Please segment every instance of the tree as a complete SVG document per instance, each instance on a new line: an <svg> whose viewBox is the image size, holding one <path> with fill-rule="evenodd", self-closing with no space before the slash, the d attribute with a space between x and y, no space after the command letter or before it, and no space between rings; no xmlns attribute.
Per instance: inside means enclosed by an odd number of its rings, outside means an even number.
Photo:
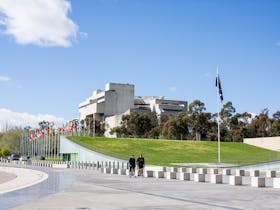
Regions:
<svg viewBox="0 0 280 210"><path fill-rule="evenodd" d="M144 114L136 112L134 112L130 113L130 114L122 116L122 119L121 126L111 129L111 134L116 133L118 137L119 136L130 137L149 137L149 135L154 135L150 132L158 126L158 123L156 115L154 112L150 113L146 113Z"/></svg>
<svg viewBox="0 0 280 210"><path fill-rule="evenodd" d="M188 130L189 124L189 118L186 113L180 113L178 116L169 118L163 125L162 130L162 135L164 138L173 139L182 139L180 140L187 139L189 132L189 128Z"/></svg>
<svg viewBox="0 0 280 210"><path fill-rule="evenodd" d="M10 155L11 155L11 150L7 148L2 148L0 151L0 156L2 157L6 157Z"/></svg>
<svg viewBox="0 0 280 210"><path fill-rule="evenodd" d="M20 142L22 134L23 136L24 131L21 129L16 127L12 129L5 132L0 135L0 148L5 148L11 151L15 152L19 152L20 146Z"/></svg>
<svg viewBox="0 0 280 210"><path fill-rule="evenodd" d="M206 138L207 134L207 133L210 129L210 125L211 113L207 113L203 112L206 110L204 103L198 100L194 100L189 106L189 117L190 127L192 131L192 134L195 134L195 138L197 141L201 140L201 137Z"/></svg>
<svg viewBox="0 0 280 210"><path fill-rule="evenodd" d="M206 138L211 141L217 141L218 137L218 130L217 119L216 121L217 117L217 113L211 115L211 119L209 121L209 130L207 131Z"/></svg>
<svg viewBox="0 0 280 210"><path fill-rule="evenodd" d="M230 128L231 138L233 142L242 141L243 139L244 138L249 136L249 121L251 118L251 114L245 112L241 114L238 113L231 117L230 124Z"/></svg>
<svg viewBox="0 0 280 210"><path fill-rule="evenodd" d="M280 111L275 112L272 116L273 116L273 117L270 122L271 122L271 126L268 132L269 134L269 136L280 136Z"/></svg>
<svg viewBox="0 0 280 210"><path fill-rule="evenodd" d="M255 117L250 124L249 128L250 130L250 137L266 137L268 136L268 132L271 126L271 120L268 115L269 112L268 109L264 109L260 114L255 116Z"/></svg>
<svg viewBox="0 0 280 210"><path fill-rule="evenodd" d="M232 102L228 102L223 105L223 106L220 113L221 122L220 126L221 130L221 138L225 141L231 141L232 139L232 131L234 126L235 128L238 124L238 119L235 117L233 117L236 111L232 104Z"/></svg>

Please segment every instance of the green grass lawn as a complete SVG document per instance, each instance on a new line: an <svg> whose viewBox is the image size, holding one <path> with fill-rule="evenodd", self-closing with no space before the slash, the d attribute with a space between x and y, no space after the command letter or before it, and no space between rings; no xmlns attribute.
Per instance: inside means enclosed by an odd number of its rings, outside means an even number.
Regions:
<svg viewBox="0 0 280 210"><path fill-rule="evenodd" d="M169 166L173 163L205 163L207 162L212 163L217 162L217 142L201 141L202 142L188 141L166 140L136 139L118 138L85 137L76 137L67 137L72 141L80 145L95 151L101 153L125 160L128 160L130 155L133 154L137 157L142 153L147 163L155 165ZM241 143L237 143L221 142L221 162L234 164L243 165L280 160L280 153L256 147Z"/></svg>

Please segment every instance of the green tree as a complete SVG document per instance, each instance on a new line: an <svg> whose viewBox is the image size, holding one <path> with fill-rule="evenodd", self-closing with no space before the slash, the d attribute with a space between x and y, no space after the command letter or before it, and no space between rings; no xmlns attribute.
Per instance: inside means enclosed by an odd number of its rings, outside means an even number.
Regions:
<svg viewBox="0 0 280 210"><path fill-rule="evenodd" d="M153 129L155 129L158 125L158 123L157 118L155 113L146 113L144 114L136 112L134 112L130 113L130 114L122 116L122 119L121 126L111 129L111 134L116 133L118 137L119 136L128 137L149 137L149 135L154 135L156 130L154 130L154 133L151 133Z"/></svg>
<svg viewBox="0 0 280 210"><path fill-rule="evenodd" d="M15 152L19 152L20 147L20 143L21 137L24 132L22 129L18 128L14 128L5 132L0 135L0 148L6 148L11 151Z"/></svg>
<svg viewBox="0 0 280 210"><path fill-rule="evenodd" d="M0 156L2 157L6 157L10 155L11 155L11 150L7 148L2 148L0 152Z"/></svg>
<svg viewBox="0 0 280 210"><path fill-rule="evenodd" d="M250 124L249 128L250 132L250 137L266 137L268 136L268 132L271 126L271 120L268 115L269 112L268 109L264 109L260 114L255 116L255 117Z"/></svg>
<svg viewBox="0 0 280 210"><path fill-rule="evenodd" d="M273 114L273 117L270 122L271 122L271 126L268 132L269 134L269 136L280 136L280 111L277 111L277 112Z"/></svg>
<svg viewBox="0 0 280 210"><path fill-rule="evenodd" d="M238 119L235 117L233 117L236 111L232 104L232 102L228 102L223 105L223 106L220 113L221 122L220 126L221 130L221 139L225 141L232 141L232 139L233 131L234 127L238 126Z"/></svg>
<svg viewBox="0 0 280 210"><path fill-rule="evenodd" d="M164 123L162 129L162 135L164 138L171 139L182 139L180 140L187 139L189 132L189 128L188 130L189 124L189 118L186 113L181 113L177 116L169 118L169 120Z"/></svg>
<svg viewBox="0 0 280 210"><path fill-rule="evenodd" d="M205 113L206 108L205 107L204 103L198 100L194 100L189 106L189 121L190 127L192 131L193 137L198 141L202 139L207 137L207 134L210 129L211 122L210 124L211 117L211 113Z"/></svg>

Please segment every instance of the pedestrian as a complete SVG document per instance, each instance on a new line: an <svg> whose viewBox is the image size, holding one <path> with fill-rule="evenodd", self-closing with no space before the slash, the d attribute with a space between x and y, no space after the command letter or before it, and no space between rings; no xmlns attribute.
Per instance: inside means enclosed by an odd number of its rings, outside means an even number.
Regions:
<svg viewBox="0 0 280 210"><path fill-rule="evenodd" d="M138 172L138 176L143 176L143 172L145 164L145 160L142 154L141 153L137 160L137 164L139 169Z"/></svg>
<svg viewBox="0 0 280 210"><path fill-rule="evenodd" d="M134 155L132 154L129 160L129 173L130 177L135 175L135 169L136 163Z"/></svg>

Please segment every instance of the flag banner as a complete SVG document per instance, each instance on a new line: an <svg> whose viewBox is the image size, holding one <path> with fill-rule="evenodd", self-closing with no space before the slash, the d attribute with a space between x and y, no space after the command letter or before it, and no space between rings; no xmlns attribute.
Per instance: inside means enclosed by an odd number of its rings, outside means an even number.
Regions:
<svg viewBox="0 0 280 210"><path fill-rule="evenodd" d="M223 101L223 95L221 83L220 78L218 73L217 72L216 79L216 86L219 90L219 96L221 101Z"/></svg>

